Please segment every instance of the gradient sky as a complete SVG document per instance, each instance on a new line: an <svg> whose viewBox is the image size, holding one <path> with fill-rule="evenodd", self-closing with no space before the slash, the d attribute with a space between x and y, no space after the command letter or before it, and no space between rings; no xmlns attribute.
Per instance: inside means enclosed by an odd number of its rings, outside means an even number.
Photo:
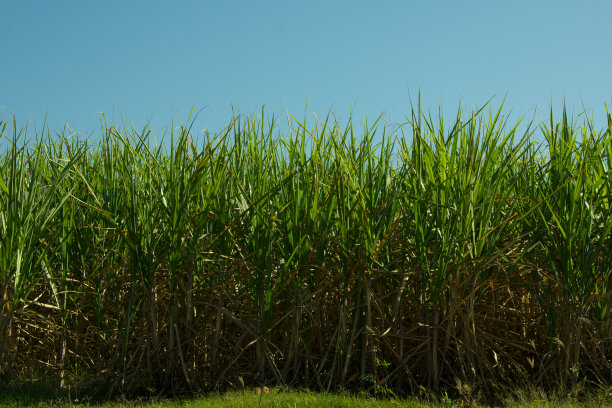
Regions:
<svg viewBox="0 0 612 408"><path fill-rule="evenodd" d="M436 110L441 102L445 111L454 112L461 101L467 106L481 105L492 96L497 107L507 93L506 110L516 119L523 115L544 120L551 104L558 111L564 98L575 115L587 108L601 126L605 115L604 103L612 105L612 31L610 27L612 1L513 0L457 1L127 1L0 1L0 119L7 120L14 114L19 124L41 124L46 115L54 130L66 123L81 134L96 134L101 111L109 118L123 116L139 127L149 121L156 131L163 130L173 118L185 117L193 106L204 109L198 120L198 127L218 131L229 121L233 107L243 113L259 111L263 105L282 115L286 111L303 118L305 106L322 116L331 108L342 121L352 110L355 120L370 119L385 111L387 120L397 124L410 109L410 94L415 98L420 87L425 108Z"/></svg>

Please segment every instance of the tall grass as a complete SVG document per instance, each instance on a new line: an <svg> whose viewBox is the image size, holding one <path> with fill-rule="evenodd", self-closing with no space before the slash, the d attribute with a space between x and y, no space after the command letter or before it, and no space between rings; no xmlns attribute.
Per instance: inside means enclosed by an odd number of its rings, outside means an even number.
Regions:
<svg viewBox="0 0 612 408"><path fill-rule="evenodd" d="M192 119L171 131L164 143L154 144L150 130L110 126L102 116L100 139L93 143L65 133L53 138L47 130L26 143L27 128L1 122L0 137L6 147L0 155L0 372L5 381L38 377L55 378L59 387L82 387L111 393L143 391L178 392L271 383L327 390L346 388L403 395L441 386L463 393L489 392L508 385L551 387L581 384L610 384L612 280L611 200L612 120L600 131L587 119L580 126L564 112L561 121L530 125L523 133L498 110L459 111L450 126L422 111L417 102L404 125L393 131L378 119L361 127L327 118L291 119L281 135L275 115L235 116L221 133L194 136Z"/></svg>

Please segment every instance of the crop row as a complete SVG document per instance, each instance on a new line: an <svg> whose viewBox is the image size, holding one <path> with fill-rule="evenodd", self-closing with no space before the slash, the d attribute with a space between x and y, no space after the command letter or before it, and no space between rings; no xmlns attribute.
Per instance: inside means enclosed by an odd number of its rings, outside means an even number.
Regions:
<svg viewBox="0 0 612 408"><path fill-rule="evenodd" d="M586 119L579 125L564 113L561 120L528 126L523 133L498 110L460 112L449 127L416 106L402 126L391 128L379 122L341 125L332 118L291 120L281 129L272 115L235 116L221 133L194 135L187 122L155 145L150 130L108 125L102 116L100 138L95 141L45 130L33 136L14 122L0 122L0 235L0 380L52 378L62 387L82 387L106 392L191 391L274 383L326 390L357 389L406 395L424 388L448 387L460 393L491 392L504 385L548 387L571 384L612 383L612 268L611 209L612 119L602 131Z"/></svg>

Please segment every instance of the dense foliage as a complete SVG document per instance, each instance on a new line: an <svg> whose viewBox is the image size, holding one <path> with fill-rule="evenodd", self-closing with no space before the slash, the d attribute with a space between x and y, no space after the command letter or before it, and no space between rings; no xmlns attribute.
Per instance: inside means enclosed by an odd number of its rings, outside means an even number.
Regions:
<svg viewBox="0 0 612 408"><path fill-rule="evenodd" d="M0 380L52 377L63 387L84 387L114 392L146 390L184 391L257 384L285 384L322 390L361 389L406 395L424 388L450 387L463 394L489 392L506 385L550 387L572 383L612 383L612 218L612 119L602 131L585 119L579 127L567 114L521 132L497 111L460 112L449 128L417 106L402 126L339 124L330 116L311 125L292 119L282 132L272 116L235 116L221 134L194 134L186 124L155 145L148 129L108 126L102 117L100 140L86 141L73 134L51 135L48 130L32 136L14 123L1 122L0 185Z"/></svg>

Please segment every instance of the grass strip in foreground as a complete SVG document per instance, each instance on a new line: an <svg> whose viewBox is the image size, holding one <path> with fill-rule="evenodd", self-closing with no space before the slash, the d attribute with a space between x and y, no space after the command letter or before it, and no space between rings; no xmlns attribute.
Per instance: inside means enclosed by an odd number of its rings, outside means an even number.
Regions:
<svg viewBox="0 0 612 408"><path fill-rule="evenodd" d="M326 408L330 407L383 408L477 407L491 406L487 404L473 403L441 397L426 401L413 398L409 399L380 399L362 396L294 391L266 390L262 393L260 389L227 392L222 394L213 394L193 399L185 399L144 401L135 399L120 399L113 401L95 401L66 398L59 398L44 390L26 389L0 390L0 406L8 408L25 407L36 407L40 408L53 407L63 408L72 407L97 407L101 408L154 407L216 408L231 407L268 407L281 408L288 407ZM504 399L504 404L492 406L503 406L523 408L548 407L570 408L575 407L612 407L612 391L602 391L578 398L572 396L566 397L550 397L537 393L517 393L515 397Z"/></svg>

